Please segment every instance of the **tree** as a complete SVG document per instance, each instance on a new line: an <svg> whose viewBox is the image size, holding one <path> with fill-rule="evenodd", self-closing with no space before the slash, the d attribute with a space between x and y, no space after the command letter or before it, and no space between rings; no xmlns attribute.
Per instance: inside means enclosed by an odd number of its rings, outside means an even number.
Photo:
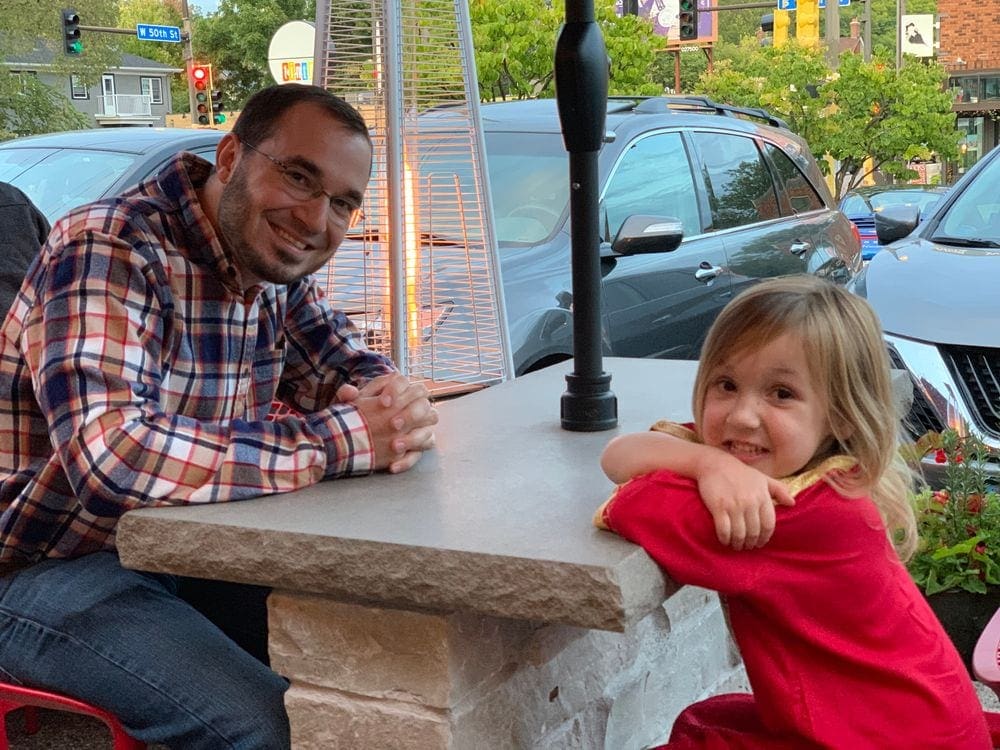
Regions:
<svg viewBox="0 0 1000 750"><path fill-rule="evenodd" d="M77 75L87 86L99 83L101 72L120 63L120 56L107 34L83 31L84 53L78 56L67 56L62 53L63 45L60 6L35 0L4 0L0 21L0 60L8 61L28 56L44 48L51 50L52 62L49 71L59 76ZM73 108L69 100L62 92L43 83L32 75L14 76L2 71L0 75L0 140L18 136L86 127L91 121ZM73 4L85 25L114 26L115 12L113 0L82 0Z"/></svg>
<svg viewBox="0 0 1000 750"><path fill-rule="evenodd" d="M121 28L134 28L140 23L182 27L182 14L179 0L164 3L160 0L121 0L117 25ZM166 43L142 41L135 37L121 36L120 47L122 51L159 62L172 67L185 69L184 43ZM174 112L187 112L190 107L188 92L188 83L185 75L175 75L170 79L171 95Z"/></svg>
<svg viewBox="0 0 1000 750"><path fill-rule="evenodd" d="M761 107L785 120L793 131L805 138L815 153L824 153L816 147L824 142L826 129L831 126L826 114L831 102L828 92L821 85L833 74L825 62L822 48L798 44L793 38L780 48L759 45L755 39L748 38L738 45L725 47L727 59L717 61L713 73L705 73L698 82L698 90L717 100L742 106Z"/></svg>
<svg viewBox="0 0 1000 750"><path fill-rule="evenodd" d="M543 0L470 0L470 13L481 99L487 100L554 96L553 64L558 31L565 17L564 0L556 0L550 4ZM648 20L633 16L619 17L614 13L614 0L595 0L595 17L600 25L611 63L609 85L609 94L659 94L663 88L650 80L649 71L658 50L664 46L664 41L654 33Z"/></svg>
<svg viewBox="0 0 1000 750"><path fill-rule="evenodd" d="M954 157L958 138L949 95L943 90L947 75L942 66L908 59L897 73L893 64L878 56L867 64L859 55L843 53L836 73L826 66L822 49L802 46L791 40L782 48L762 47L748 40L733 49L730 59L717 63L715 71L700 78L699 90L718 100L746 106L761 107L784 119L792 130L804 138L815 155L829 154L838 164L836 171L836 195L859 184L873 169L903 180L917 175L908 165L913 158ZM818 161L826 169L825 159ZM870 158L870 168L863 167Z"/></svg>
<svg viewBox="0 0 1000 750"><path fill-rule="evenodd" d="M944 158L956 158L959 134L956 130L951 97L943 87L948 75L938 63L925 64L915 59L906 59L901 70L897 72L892 62L876 56L871 63L864 63L858 56L844 55L841 59L838 77L828 85L832 99L837 103L837 112L830 118L836 123L826 132L825 149L839 161L835 183L847 190L857 186L874 170L902 179L914 178L917 173L907 166L915 158L928 159L934 154ZM872 161L867 171L863 166L869 157Z"/></svg>
<svg viewBox="0 0 1000 750"><path fill-rule="evenodd" d="M269 71L267 58L270 41L275 32L286 22L294 20L314 20L316 12L316 0L222 0L216 13L194 21L192 40L196 59L212 64L217 87L222 92L225 109L239 109L250 96L274 82Z"/></svg>

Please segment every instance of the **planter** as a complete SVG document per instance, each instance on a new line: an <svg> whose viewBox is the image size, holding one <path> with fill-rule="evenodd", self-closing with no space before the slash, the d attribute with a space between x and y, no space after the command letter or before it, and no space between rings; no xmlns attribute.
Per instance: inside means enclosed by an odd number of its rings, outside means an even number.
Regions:
<svg viewBox="0 0 1000 750"><path fill-rule="evenodd" d="M1000 605L1000 587L992 587L985 595L964 591L952 591L926 596L928 602L954 644L971 675L972 671L972 654L979 636Z"/></svg>

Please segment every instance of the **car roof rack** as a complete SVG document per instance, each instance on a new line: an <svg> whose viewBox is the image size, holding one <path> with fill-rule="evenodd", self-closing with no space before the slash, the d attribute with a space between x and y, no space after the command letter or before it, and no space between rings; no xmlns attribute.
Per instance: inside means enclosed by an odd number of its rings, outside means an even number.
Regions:
<svg viewBox="0 0 1000 750"><path fill-rule="evenodd" d="M608 114L632 111L639 113L661 113L672 110L704 112L712 112L719 115L734 117L748 117L761 120L774 127L790 129L786 122L761 108L742 107L717 102L705 96L689 95L666 95L649 97L608 97Z"/></svg>

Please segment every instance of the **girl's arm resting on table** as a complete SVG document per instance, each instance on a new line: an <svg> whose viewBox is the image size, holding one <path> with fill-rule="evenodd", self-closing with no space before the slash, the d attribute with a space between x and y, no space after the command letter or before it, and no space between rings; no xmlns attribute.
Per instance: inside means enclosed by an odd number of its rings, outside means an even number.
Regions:
<svg viewBox="0 0 1000 750"><path fill-rule="evenodd" d="M770 539L775 523L774 504L794 505L794 499L782 483L743 463L720 449L681 439L664 433L651 431L618 436L609 443L601 457L601 465L609 479L619 484L660 469L667 469L696 480L701 497L712 516L719 542L738 550L763 546Z"/></svg>

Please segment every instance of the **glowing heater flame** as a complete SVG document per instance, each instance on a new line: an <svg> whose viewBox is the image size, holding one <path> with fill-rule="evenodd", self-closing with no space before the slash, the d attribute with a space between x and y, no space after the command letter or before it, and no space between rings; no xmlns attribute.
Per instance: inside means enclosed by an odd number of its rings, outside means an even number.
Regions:
<svg viewBox="0 0 1000 750"><path fill-rule="evenodd" d="M405 270L405 286L407 321L407 340L411 351L416 351L420 344L421 337L419 291L419 268L420 236L417 221L419 213L414 190L414 177L404 150L403 161L404 165L403 174L404 238Z"/></svg>

